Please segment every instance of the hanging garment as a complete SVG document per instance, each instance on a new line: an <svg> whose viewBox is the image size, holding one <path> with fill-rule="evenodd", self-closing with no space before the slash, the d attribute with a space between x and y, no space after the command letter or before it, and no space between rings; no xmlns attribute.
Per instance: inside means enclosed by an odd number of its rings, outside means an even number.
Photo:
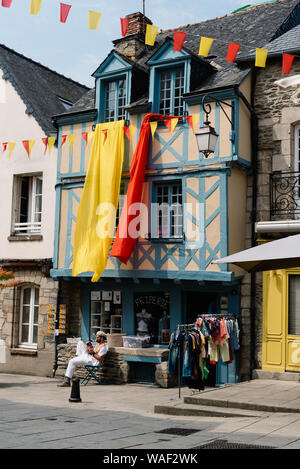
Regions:
<svg viewBox="0 0 300 469"><path fill-rule="evenodd" d="M119 198L121 175L124 157L124 127L125 121L116 121L97 125L95 132L87 174L79 206L75 231L72 275L75 276L83 272L94 272L92 282L97 282L101 276L106 266L110 247L113 239L117 207Z"/></svg>

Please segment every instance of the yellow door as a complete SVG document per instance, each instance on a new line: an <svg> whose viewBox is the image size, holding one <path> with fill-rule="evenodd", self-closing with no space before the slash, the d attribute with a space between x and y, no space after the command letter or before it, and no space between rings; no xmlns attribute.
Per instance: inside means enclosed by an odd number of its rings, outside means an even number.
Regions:
<svg viewBox="0 0 300 469"><path fill-rule="evenodd" d="M286 309L286 313L285 317L286 321L286 371L296 371L300 372L300 269L287 270L287 288Z"/></svg>

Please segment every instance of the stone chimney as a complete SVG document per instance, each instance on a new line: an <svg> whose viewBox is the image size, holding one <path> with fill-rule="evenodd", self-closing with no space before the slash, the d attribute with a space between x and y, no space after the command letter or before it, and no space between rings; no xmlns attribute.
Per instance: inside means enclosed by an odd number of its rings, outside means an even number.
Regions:
<svg viewBox="0 0 300 469"><path fill-rule="evenodd" d="M141 12L137 12L126 16L127 19L129 19L129 23L127 32L126 36L114 41L113 42L116 51L126 56L133 58L140 54L145 47L145 37L147 23L148 24L152 25L152 21L141 13Z"/></svg>

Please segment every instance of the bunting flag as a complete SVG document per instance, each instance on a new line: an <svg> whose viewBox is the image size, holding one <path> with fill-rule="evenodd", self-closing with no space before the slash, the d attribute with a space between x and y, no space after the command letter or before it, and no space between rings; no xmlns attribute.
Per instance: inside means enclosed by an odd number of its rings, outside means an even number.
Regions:
<svg viewBox="0 0 300 469"><path fill-rule="evenodd" d="M164 122L167 128L168 128L172 135L173 135L174 130L178 122L178 118L174 118L166 120Z"/></svg>
<svg viewBox="0 0 300 469"><path fill-rule="evenodd" d="M174 31L174 36L173 49L176 51L181 51L183 47L184 42L187 34L184 32L178 31Z"/></svg>
<svg viewBox="0 0 300 469"><path fill-rule="evenodd" d="M154 122L150 122L150 126L152 137L153 140L154 138L157 127L158 124L157 121L152 121Z"/></svg>
<svg viewBox="0 0 300 469"><path fill-rule="evenodd" d="M35 15L39 15L42 3L42 0L31 0L30 10L30 14Z"/></svg>
<svg viewBox="0 0 300 469"><path fill-rule="evenodd" d="M295 56L290 54L284 53L282 55L282 72L285 74L289 74L291 70L291 69Z"/></svg>
<svg viewBox="0 0 300 469"><path fill-rule="evenodd" d="M147 24L146 31L145 44L152 46L155 44L156 37L158 32L158 27L153 25Z"/></svg>
<svg viewBox="0 0 300 469"><path fill-rule="evenodd" d="M67 4L61 3L60 6L60 22L65 23L68 17L70 10L72 6Z"/></svg>
<svg viewBox="0 0 300 469"><path fill-rule="evenodd" d="M28 158L30 158L30 155L33 147L35 143L35 140L23 140L22 142L25 149L28 155Z"/></svg>
<svg viewBox="0 0 300 469"><path fill-rule="evenodd" d="M8 142L6 142L2 144L3 146L3 152L5 152L7 148Z"/></svg>
<svg viewBox="0 0 300 469"><path fill-rule="evenodd" d="M12 153L14 150L16 143L17 142L9 142L9 158L11 158Z"/></svg>
<svg viewBox="0 0 300 469"><path fill-rule="evenodd" d="M85 141L86 142L85 145L85 149L86 149L88 142L88 132L82 132L82 137Z"/></svg>
<svg viewBox="0 0 300 469"><path fill-rule="evenodd" d="M201 38L199 52L199 56L202 56L207 57L208 55L214 40L215 39L204 37L202 36Z"/></svg>
<svg viewBox="0 0 300 469"><path fill-rule="evenodd" d="M88 132L88 143L87 141L89 147L90 143L94 136L94 132L93 131L89 131L91 132Z"/></svg>
<svg viewBox="0 0 300 469"><path fill-rule="evenodd" d="M237 44L230 42L229 42L227 54L227 56L226 60L233 63L235 60L237 54L241 46L239 45L241 44Z"/></svg>
<svg viewBox="0 0 300 469"><path fill-rule="evenodd" d="M256 53L255 66L258 67L263 67L263 69L266 65L266 63L268 52L268 50L266 49L256 48Z"/></svg>
<svg viewBox="0 0 300 469"><path fill-rule="evenodd" d="M55 143L56 139L55 135L54 137L49 137L48 139L48 143L49 155L51 151L51 150Z"/></svg>
<svg viewBox="0 0 300 469"><path fill-rule="evenodd" d="M68 139L71 151L73 151L73 148L76 136L75 134L69 134L68 137Z"/></svg>
<svg viewBox="0 0 300 469"><path fill-rule="evenodd" d="M90 10L89 11L89 17L88 28L93 30L97 30L99 26L100 18L101 20L102 13Z"/></svg>
<svg viewBox="0 0 300 469"><path fill-rule="evenodd" d="M62 147L65 143L67 138L67 135L62 135L61 149Z"/></svg>
<svg viewBox="0 0 300 469"><path fill-rule="evenodd" d="M12 4L12 0L2 0L2 7L10 8L11 4Z"/></svg>
<svg viewBox="0 0 300 469"><path fill-rule="evenodd" d="M42 138L43 144L44 142L45 147L44 156L46 154L48 145L48 138L46 137L47 138Z"/></svg>
<svg viewBox="0 0 300 469"><path fill-rule="evenodd" d="M186 115L186 120L192 129L194 133L195 129L195 128L200 118L200 114L193 114L195 115L187 116Z"/></svg>
<svg viewBox="0 0 300 469"><path fill-rule="evenodd" d="M123 38L124 37L126 36L129 24L129 18L120 18L121 26L121 30Z"/></svg>

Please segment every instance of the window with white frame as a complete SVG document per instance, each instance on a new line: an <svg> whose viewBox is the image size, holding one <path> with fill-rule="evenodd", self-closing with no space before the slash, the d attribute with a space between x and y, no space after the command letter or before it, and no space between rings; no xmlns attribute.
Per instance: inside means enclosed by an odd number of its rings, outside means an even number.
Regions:
<svg viewBox="0 0 300 469"><path fill-rule="evenodd" d="M154 203L153 207L154 211L154 218L152 215L152 238L183 238L183 216L182 193L182 183L180 182L161 183L155 184L154 191Z"/></svg>
<svg viewBox="0 0 300 469"><path fill-rule="evenodd" d="M183 116L183 104L184 82L184 66L173 69L168 69L160 71L160 106L159 110L160 114L166 115Z"/></svg>
<svg viewBox="0 0 300 469"><path fill-rule="evenodd" d="M126 79L120 79L118 80L110 81L106 82L105 89L105 122L120 120L125 120L126 92Z"/></svg>
<svg viewBox="0 0 300 469"><path fill-rule="evenodd" d="M12 230L14 235L31 234L40 234L41 232L43 185L43 180L41 175L24 175L20 176L15 176L14 185L14 218Z"/></svg>
<svg viewBox="0 0 300 469"><path fill-rule="evenodd" d="M39 307L39 288L35 286L25 286L21 288L20 301L20 313L19 336L19 345L23 347L36 347L38 340L38 329Z"/></svg>

